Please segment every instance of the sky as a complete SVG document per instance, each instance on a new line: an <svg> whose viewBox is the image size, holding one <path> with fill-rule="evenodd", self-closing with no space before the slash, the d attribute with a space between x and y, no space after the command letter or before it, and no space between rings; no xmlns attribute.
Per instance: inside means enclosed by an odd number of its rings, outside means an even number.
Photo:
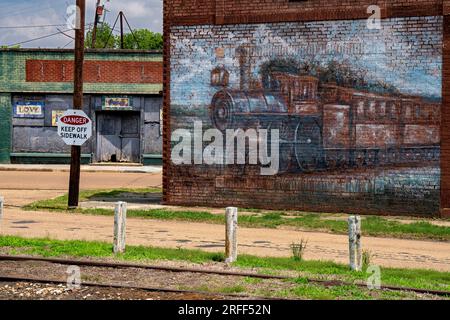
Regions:
<svg viewBox="0 0 450 320"><path fill-rule="evenodd" d="M66 35L60 33L57 35L19 45L24 48L33 48L37 47L46 48L73 48L74 44L70 36L74 35L73 31L64 32L68 30L67 23L67 8L75 4L76 0L0 0L0 45L11 45L63 31ZM110 11L106 15L106 22L113 24L119 12L123 11L133 29L146 28L156 32L162 32L162 0L103 0L106 4L106 9ZM96 1L98 0L86 0L86 23L93 23ZM31 26L45 26L49 27L18 28L16 27ZM129 31L126 26L125 32Z"/></svg>

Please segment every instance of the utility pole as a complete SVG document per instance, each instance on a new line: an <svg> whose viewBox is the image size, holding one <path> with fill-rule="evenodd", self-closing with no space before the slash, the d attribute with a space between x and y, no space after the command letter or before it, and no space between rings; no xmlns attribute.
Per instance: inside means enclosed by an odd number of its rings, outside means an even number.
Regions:
<svg viewBox="0 0 450 320"><path fill-rule="evenodd" d="M120 20L120 28L121 44L121 49L124 49L124 36L123 19L123 12L121 11L119 12Z"/></svg>
<svg viewBox="0 0 450 320"><path fill-rule="evenodd" d="M74 73L74 84L73 107L75 109L82 110L83 106L83 74L84 52L85 15L85 0L76 0L76 4L78 8L77 12L80 14L79 20L79 29L75 29L75 50ZM78 207L79 199L80 170L81 160L81 146L71 146L71 158L70 175L69 188L68 207L72 209Z"/></svg>
<svg viewBox="0 0 450 320"><path fill-rule="evenodd" d="M96 41L97 26L100 14L99 15L100 1L102 0L97 0L97 2L95 12L95 17L93 29L92 36L92 47L94 50Z"/></svg>

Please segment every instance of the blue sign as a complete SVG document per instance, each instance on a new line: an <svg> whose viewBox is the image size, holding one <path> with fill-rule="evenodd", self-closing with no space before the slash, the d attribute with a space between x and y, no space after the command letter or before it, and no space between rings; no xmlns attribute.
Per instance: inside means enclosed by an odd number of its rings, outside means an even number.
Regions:
<svg viewBox="0 0 450 320"><path fill-rule="evenodd" d="M41 101L20 101L15 103L14 108L14 117L21 118L44 118L44 110L45 102Z"/></svg>

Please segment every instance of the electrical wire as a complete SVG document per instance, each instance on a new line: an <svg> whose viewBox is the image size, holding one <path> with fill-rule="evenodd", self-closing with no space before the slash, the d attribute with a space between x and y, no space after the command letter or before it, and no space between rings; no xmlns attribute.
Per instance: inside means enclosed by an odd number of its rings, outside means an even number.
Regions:
<svg viewBox="0 0 450 320"><path fill-rule="evenodd" d="M35 28L41 28L58 27L67 25L65 24L55 24L53 25L34 25L10 26L0 26L0 29L18 29Z"/></svg>
<svg viewBox="0 0 450 320"><path fill-rule="evenodd" d="M105 41L105 45L104 47L105 49L107 45L111 36L116 25L119 18L119 14L116 18L116 19L110 33L109 34L109 35L106 42Z"/></svg>
<svg viewBox="0 0 450 320"><path fill-rule="evenodd" d="M6 46L9 47L10 47L19 45L35 41L52 37L53 36L59 35L61 34L66 36L68 36L63 33L66 32L74 30L75 29L66 29L68 30L58 31L58 32L47 35L42 36L40 37L34 38L16 43L9 45Z"/></svg>
<svg viewBox="0 0 450 320"><path fill-rule="evenodd" d="M33 12L33 13L40 12L53 9L50 7L41 8L37 9L36 7L28 7L28 10L23 11L21 10L13 12L8 13L4 15L0 15L0 18L5 19L3 18L8 18ZM4 13L3 11L2 14Z"/></svg>
<svg viewBox="0 0 450 320"><path fill-rule="evenodd" d="M124 13L123 16L124 17L129 29L130 30L135 41L138 47L139 50L141 48L140 44L135 35L132 28L131 27Z"/></svg>
<svg viewBox="0 0 450 320"><path fill-rule="evenodd" d="M73 42L75 41L73 40L70 41L65 45L61 48L64 49L65 48Z"/></svg>

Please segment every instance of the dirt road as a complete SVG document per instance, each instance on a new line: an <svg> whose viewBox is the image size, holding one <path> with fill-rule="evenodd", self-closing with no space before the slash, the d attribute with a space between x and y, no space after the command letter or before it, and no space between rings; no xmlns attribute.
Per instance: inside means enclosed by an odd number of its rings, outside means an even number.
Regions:
<svg viewBox="0 0 450 320"><path fill-rule="evenodd" d="M112 243L113 225L113 217L72 214L37 212L28 212L13 208L7 208L0 229L1 234L15 235L25 237L48 237L56 239L100 240ZM348 255L348 240L346 236L314 232L303 232L287 230L261 229L239 228L239 252L261 256L291 256L290 244L303 238L308 240L308 247L305 255L305 259L324 260L332 260L346 263ZM224 250L224 226L211 224L153 220L133 218L128 218L127 223L127 244L162 247L200 249L215 252L220 252ZM375 256L373 262L383 266L413 268L427 268L445 271L450 271L450 243L423 241L404 240L385 238L363 237L364 248L371 250Z"/></svg>
<svg viewBox="0 0 450 320"><path fill-rule="evenodd" d="M6 205L13 206L22 206L34 201L55 197L67 193L67 189L69 177L69 172L34 172L12 171L0 171L0 195L4 196ZM162 183L160 173L128 173L106 172L81 172L81 178L80 189L101 189L124 188L133 188L160 187Z"/></svg>
<svg viewBox="0 0 450 320"><path fill-rule="evenodd" d="M66 193L67 173L55 172L0 172L0 194L5 197L6 205L3 219L0 225L0 233L6 235L16 235L26 237L51 237L57 239L69 239L96 240L112 242L113 217L41 212L29 212L21 210L20 206L39 199L44 199ZM290 244L303 238L309 240L305 258L310 259L333 260L339 262L346 262L348 253L348 240L346 236L315 232L302 232L290 230L259 229L239 228L239 252L263 256L291 256ZM224 241L224 226L211 224L152 220L130 218L127 222L127 244L132 245L191 248L212 251L223 251ZM384 238L363 237L363 246L375 255L373 262L384 266L414 268L426 268L450 271L450 242L419 241ZM137 188L142 187L159 186L161 182L161 174L113 173L82 173L82 189L91 189L129 187Z"/></svg>

